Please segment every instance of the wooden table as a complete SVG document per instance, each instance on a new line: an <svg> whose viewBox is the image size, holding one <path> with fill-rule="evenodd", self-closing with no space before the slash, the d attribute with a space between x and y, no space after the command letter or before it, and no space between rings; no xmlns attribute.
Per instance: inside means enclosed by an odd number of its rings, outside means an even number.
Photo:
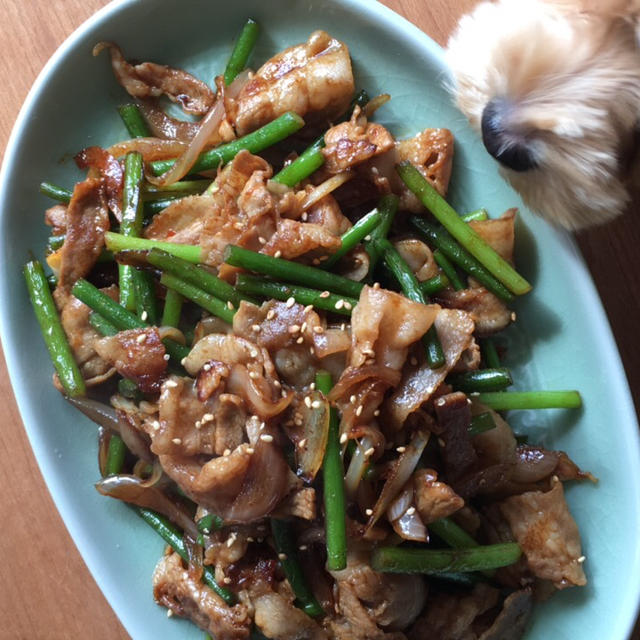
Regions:
<svg viewBox="0 0 640 640"><path fill-rule="evenodd" d="M0 638L60 639L89 637L95 640L129 638L91 577L70 538L53 504L39 471L22 427L6 372L4 360L0 360L0 509L3 521L3 539L0 548ZM0 96L0 148L4 150L11 128L29 88L45 62L68 35L89 16L106 4L106 0L1 0L3 54L0 58L0 86L5 87ZM636 334L640 325L640 226L633 214L603 227L580 235L579 242L609 316L622 356L634 397L640 395L640 351ZM476 0L386 0L386 4L412 21L439 42L443 43L461 15L475 5ZM640 639L638 628L633 638Z"/></svg>

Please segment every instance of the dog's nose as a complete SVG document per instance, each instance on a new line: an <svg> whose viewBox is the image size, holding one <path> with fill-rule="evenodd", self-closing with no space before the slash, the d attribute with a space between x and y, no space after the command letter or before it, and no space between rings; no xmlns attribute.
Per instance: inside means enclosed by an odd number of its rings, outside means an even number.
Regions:
<svg viewBox="0 0 640 640"><path fill-rule="evenodd" d="M483 142L488 152L503 165L515 171L520 172L535 168L537 164L534 151L527 137L511 129L508 125L508 115L513 106L509 101L503 98L495 98L488 102L483 111L481 123Z"/></svg>

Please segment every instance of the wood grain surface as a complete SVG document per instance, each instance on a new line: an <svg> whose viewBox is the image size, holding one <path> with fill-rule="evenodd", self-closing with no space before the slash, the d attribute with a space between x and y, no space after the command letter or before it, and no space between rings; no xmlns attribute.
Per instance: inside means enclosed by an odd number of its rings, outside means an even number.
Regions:
<svg viewBox="0 0 640 640"><path fill-rule="evenodd" d="M0 510L3 524L0 551L0 639L53 639L84 638L117 640L129 637L112 611L85 567L56 510L40 474L22 426L6 371L4 359L0 359ZM0 58L0 85L5 88L0 94L0 149L4 150L18 111L36 75L55 50L72 31L96 11L107 4L106 0L0 0L2 54ZM634 212L606 226L580 235L578 240L605 306L623 359L634 398L640 395L640 351L636 332L640 326L640 226ZM461 15L475 5L476 0L386 0L385 4L412 21L442 45ZM640 640L638 627L632 638Z"/></svg>

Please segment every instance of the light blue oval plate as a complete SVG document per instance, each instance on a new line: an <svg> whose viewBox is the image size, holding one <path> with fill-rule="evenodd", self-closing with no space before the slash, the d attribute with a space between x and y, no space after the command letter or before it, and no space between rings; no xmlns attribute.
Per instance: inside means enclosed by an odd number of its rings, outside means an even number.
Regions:
<svg viewBox="0 0 640 640"><path fill-rule="evenodd" d="M521 202L499 177L495 167L442 88L446 76L441 49L416 28L380 4L364 0L241 0L233 3L204 0L123 0L109 5L76 31L52 58L36 82L22 110L7 149L0 182L2 263L0 286L3 343L16 398L36 456L54 500L78 548L111 605L134 638L202 638L202 633L189 623L168 618L152 600L150 579L164 544L125 506L99 496L92 486L97 477L95 427L63 401L51 385L51 366L28 302L20 271L30 249L41 256L47 235L42 214L50 202L37 192L42 179L68 186L81 177L70 160L75 152L93 143L106 146L127 136L115 109L126 97L113 78L106 54L94 59L90 50L100 39L117 41L128 57L182 66L208 82L223 69L233 38L248 15L258 19L263 28L253 64L290 45L304 40L318 27L349 43L359 86L372 94L389 91L393 98L377 117L398 136L408 136L428 126L451 128L457 144L450 200L463 212L485 205L495 215ZM568 451L574 460L600 478L599 486L585 484L569 488L568 499L582 533L589 586L565 591L538 607L527 639L623 640L629 634L636 612L640 586L640 465L638 428L622 366L605 315L582 260L571 239L524 212L518 232L517 260L520 268L534 285L534 292L518 304L518 327L510 332L510 360L519 388L580 389L586 402L582 412L521 414L513 419L518 429L553 447Z"/></svg>

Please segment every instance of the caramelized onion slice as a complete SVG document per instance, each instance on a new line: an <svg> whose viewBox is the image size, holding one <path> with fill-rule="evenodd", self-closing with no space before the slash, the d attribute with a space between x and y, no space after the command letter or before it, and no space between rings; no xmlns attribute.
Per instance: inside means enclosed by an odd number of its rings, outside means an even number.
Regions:
<svg viewBox="0 0 640 640"><path fill-rule="evenodd" d="M201 121L197 132L189 144L186 150L166 173L159 177L147 174L147 180L156 186L164 187L180 180L187 174L196 161L198 156L204 149L210 140L219 129L226 116L224 93L219 92L216 102ZM248 70L238 76L226 91L227 95L236 95L248 81Z"/></svg>
<svg viewBox="0 0 640 640"><path fill-rule="evenodd" d="M429 434L418 431L413 437L406 449L400 456L396 462L388 478L385 483L367 524L367 531L371 528L383 514L408 480L413 472L429 440Z"/></svg>
<svg viewBox="0 0 640 640"><path fill-rule="evenodd" d="M329 434L330 406L323 394L318 391L314 391L309 396L311 405L301 404L298 410L302 415L302 426L294 429L301 434L296 443L297 474L307 482L312 482L321 466L323 461Z"/></svg>

